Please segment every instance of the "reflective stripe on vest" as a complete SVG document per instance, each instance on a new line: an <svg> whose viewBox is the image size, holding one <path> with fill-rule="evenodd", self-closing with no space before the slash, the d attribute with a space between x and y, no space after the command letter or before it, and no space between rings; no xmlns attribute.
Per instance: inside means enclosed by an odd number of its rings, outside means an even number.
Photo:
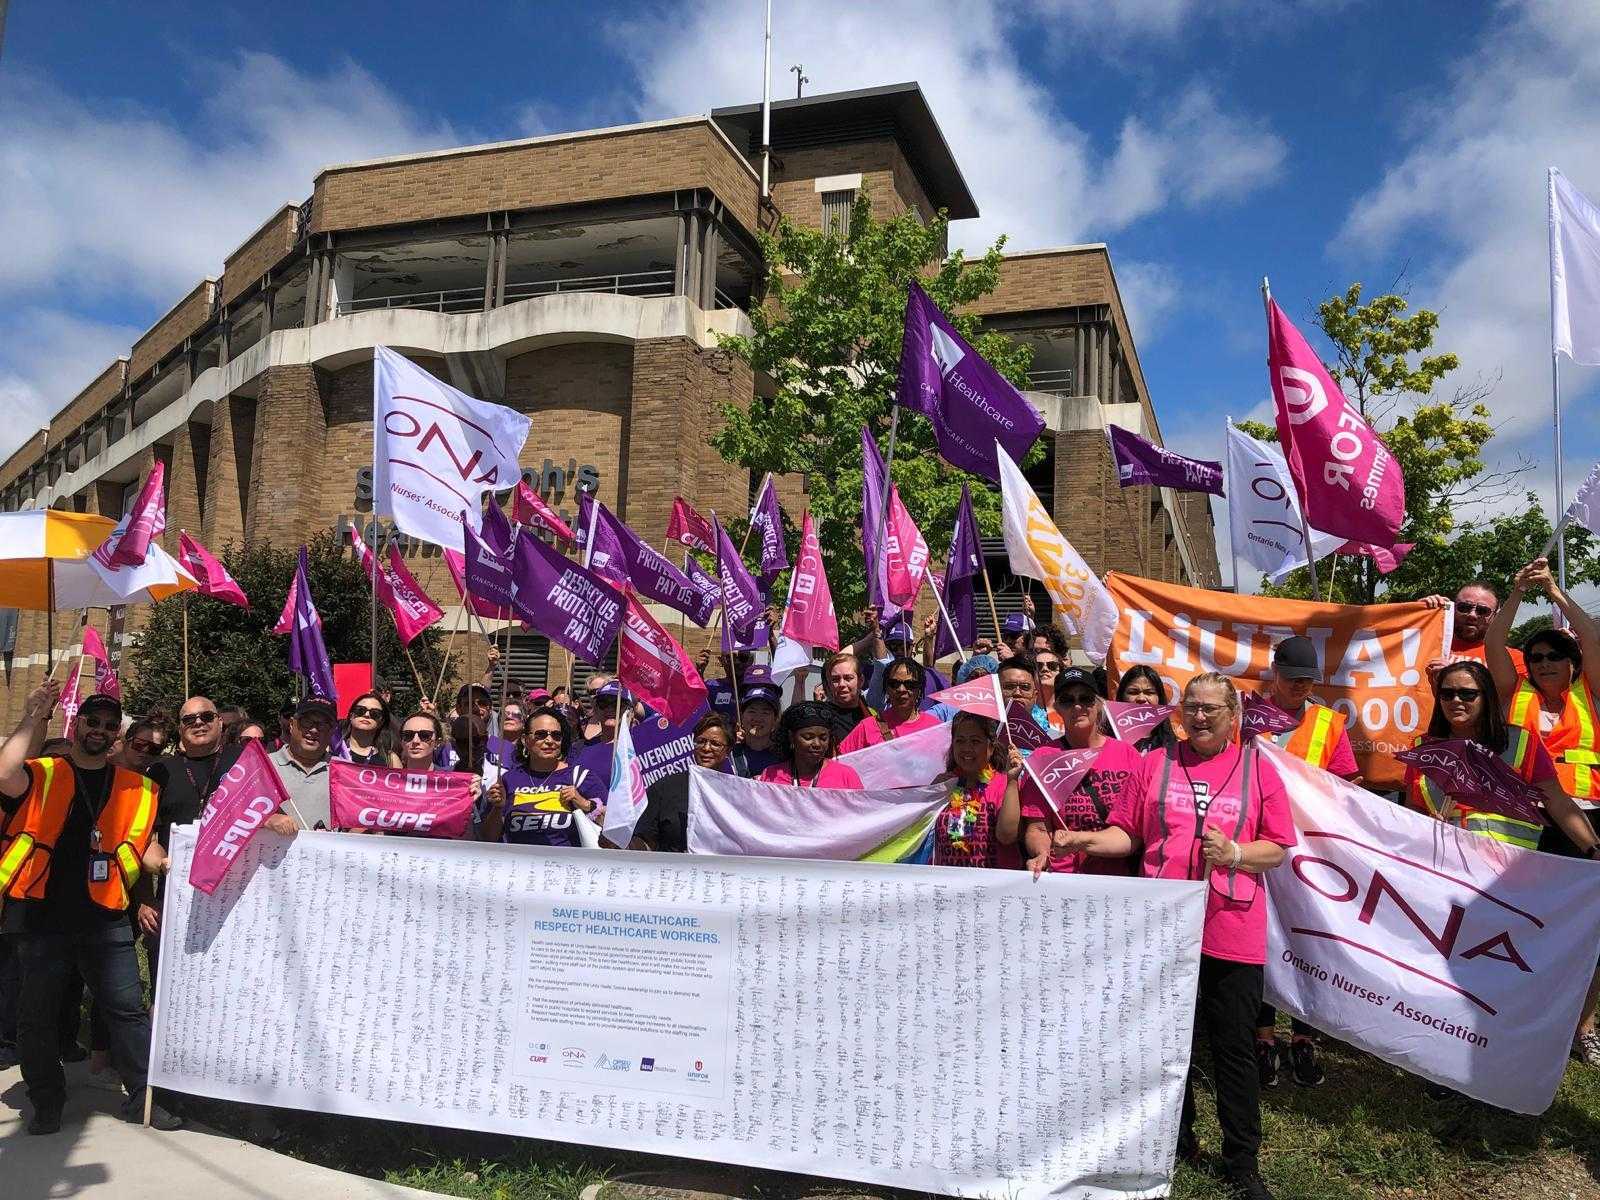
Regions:
<svg viewBox="0 0 1600 1200"><path fill-rule="evenodd" d="M1290 753L1316 767L1326 769L1338 744L1338 735L1342 730L1342 716L1326 705L1312 703L1296 728L1273 739Z"/></svg>
<svg viewBox="0 0 1600 1200"><path fill-rule="evenodd" d="M1537 850L1542 831L1542 827L1501 815L1479 811L1474 811L1466 814L1461 820L1461 827L1470 832L1529 850Z"/></svg>
<svg viewBox="0 0 1600 1200"><path fill-rule="evenodd" d="M1586 680L1579 676L1568 690L1556 726L1547 735L1539 730L1541 708L1537 689L1525 679L1519 682L1508 711L1508 722L1541 738L1555 763L1559 779L1567 793L1577 799L1590 800L1600 798L1600 750L1595 703Z"/></svg>
<svg viewBox="0 0 1600 1200"><path fill-rule="evenodd" d="M8 837L0 851L0 893L19 900L45 900L54 848L70 813L76 789L76 777L65 759L37 759L32 789L7 826ZM157 812L158 791L150 778L113 766L110 793L95 823L101 845L119 867L104 880L88 882L88 895L96 905L114 911L126 911L130 890L140 876L142 857L149 844Z"/></svg>

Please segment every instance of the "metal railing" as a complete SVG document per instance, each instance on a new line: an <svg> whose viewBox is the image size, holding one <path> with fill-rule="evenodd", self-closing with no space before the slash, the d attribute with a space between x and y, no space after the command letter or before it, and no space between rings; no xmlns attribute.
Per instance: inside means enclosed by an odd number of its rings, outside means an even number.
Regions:
<svg viewBox="0 0 1600 1200"><path fill-rule="evenodd" d="M507 282L501 302L508 304L542 296L575 293L598 293L647 297L671 296L675 290L675 272L670 269L541 280ZM341 316L356 312L397 308L420 309L444 313L482 311L486 291L482 286L356 298L339 302L336 315ZM742 307L720 288L715 291L715 308Z"/></svg>
<svg viewBox="0 0 1600 1200"><path fill-rule="evenodd" d="M341 316L357 312L396 308L421 309L443 313L482 311L486 289L480 286L473 288L446 289L386 296L375 296L342 300L338 303L336 315Z"/></svg>
<svg viewBox="0 0 1600 1200"><path fill-rule="evenodd" d="M1030 371L1027 376L1027 390L1066 396L1077 395L1074 369L1067 369Z"/></svg>

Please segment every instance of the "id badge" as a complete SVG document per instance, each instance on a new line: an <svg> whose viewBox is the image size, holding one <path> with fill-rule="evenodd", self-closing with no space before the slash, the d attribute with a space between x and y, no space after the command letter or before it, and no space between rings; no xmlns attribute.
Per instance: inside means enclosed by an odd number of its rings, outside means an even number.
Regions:
<svg viewBox="0 0 1600 1200"><path fill-rule="evenodd" d="M104 883L109 881L111 877L112 857L107 854L96 853L91 855L89 862L89 879L91 883Z"/></svg>

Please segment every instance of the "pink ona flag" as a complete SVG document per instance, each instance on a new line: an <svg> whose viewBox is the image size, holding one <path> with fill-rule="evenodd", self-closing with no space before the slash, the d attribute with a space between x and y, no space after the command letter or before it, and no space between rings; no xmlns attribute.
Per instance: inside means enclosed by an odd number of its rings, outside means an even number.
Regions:
<svg viewBox="0 0 1600 1200"><path fill-rule="evenodd" d="M437 838L459 839L466 834L473 805L472 786L474 776L470 773L440 770L419 772L336 760L329 763L328 772L331 822L336 829L365 829L391 831Z"/></svg>
<svg viewBox="0 0 1600 1200"><path fill-rule="evenodd" d="M808 511L803 520L799 552L791 581L790 593L781 632L783 637L809 647L822 647L836 652L840 646L837 620L815 524Z"/></svg>
<svg viewBox="0 0 1600 1200"><path fill-rule="evenodd" d="M150 543L166 529L166 518L164 484L164 464L157 458L133 506L101 546L93 552L94 559L107 569L142 566L147 556Z"/></svg>
<svg viewBox="0 0 1600 1200"><path fill-rule="evenodd" d="M276 635L283 635L293 632L298 598L298 583L299 577L297 572L296 576L292 579L282 612L271 632Z"/></svg>
<svg viewBox="0 0 1600 1200"><path fill-rule="evenodd" d="M893 604L903 607L912 603L920 590L929 564L929 549L917 526L901 500L897 486L890 485L889 512L885 530L884 545L887 598Z"/></svg>
<svg viewBox="0 0 1600 1200"><path fill-rule="evenodd" d="M238 582L213 555L186 531L180 529L178 562L195 578L201 594L249 609L249 601Z"/></svg>
<svg viewBox="0 0 1600 1200"><path fill-rule="evenodd" d="M379 599L394 617L399 637L407 645L426 628L442 619L443 614L416 582L405 565L396 546L391 542L387 548L388 562L380 566L374 577L373 553L355 528L350 529L352 543L364 573L374 581L374 587Z"/></svg>
<svg viewBox="0 0 1600 1200"><path fill-rule="evenodd" d="M1007 703L1001 690L997 673L977 677L934 693L926 698L933 703L942 703L958 710L977 714L996 721L1005 721L1007 712Z"/></svg>
<svg viewBox="0 0 1600 1200"><path fill-rule="evenodd" d="M1112 735L1120 740L1137 741L1172 715L1177 706L1173 704L1158 704L1154 705L1105 700L1103 704Z"/></svg>
<svg viewBox="0 0 1600 1200"><path fill-rule="evenodd" d="M1268 299L1269 369L1280 442L1308 523L1318 530L1354 541L1392 547L1405 516L1404 480L1400 466L1361 414L1347 400L1306 340L1273 300Z"/></svg>
<svg viewBox="0 0 1600 1200"><path fill-rule="evenodd" d="M1100 747L1068 748L1056 753L1044 756L1042 766L1039 757L1030 756L1024 760L1024 770L1036 785L1062 828L1068 828L1065 814L1070 798L1099 755Z"/></svg>
<svg viewBox="0 0 1600 1200"><path fill-rule="evenodd" d="M224 775L203 810L189 873L189 883L208 895L212 893L265 820L288 801L288 795L261 742L257 740L248 743L236 762Z"/></svg>
<svg viewBox="0 0 1600 1200"><path fill-rule="evenodd" d="M618 677L625 688L676 723L686 721L705 705L708 692L702 677L684 650L637 599L630 593L618 641Z"/></svg>
<svg viewBox="0 0 1600 1200"><path fill-rule="evenodd" d="M559 516L551 506L524 480L519 480L513 496L512 521L525 525L541 525L568 542L576 542L576 534Z"/></svg>

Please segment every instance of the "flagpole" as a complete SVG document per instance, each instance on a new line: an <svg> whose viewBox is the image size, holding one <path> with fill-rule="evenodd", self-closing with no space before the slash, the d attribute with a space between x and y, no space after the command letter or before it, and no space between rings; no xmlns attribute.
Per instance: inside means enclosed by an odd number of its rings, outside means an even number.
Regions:
<svg viewBox="0 0 1600 1200"><path fill-rule="evenodd" d="M505 624L500 655L501 680L498 712L503 713L506 701L509 678L509 650L512 622L508 619ZM515 522L513 536L510 544L514 548L521 534L523 526L521 522Z"/></svg>
<svg viewBox="0 0 1600 1200"><path fill-rule="evenodd" d="M441 656L441 661L438 679L432 693L432 702L436 708L447 669L454 641L460 628L463 611L468 601L466 594L462 594L462 603L452 624L451 632Z"/></svg>
<svg viewBox="0 0 1600 1200"><path fill-rule="evenodd" d="M380 550L379 539L380 531L376 514L373 515L373 537L369 545L370 563L369 649L370 653L369 688L377 677L376 664L377 620L376 613L378 605L376 590L376 583Z"/></svg>
<svg viewBox="0 0 1600 1200"><path fill-rule="evenodd" d="M1557 348L1557 299L1554 266L1555 236L1555 193L1554 168L1547 168L1547 180L1549 199L1550 234L1548 244L1553 421L1554 433L1554 471L1555 505L1552 515L1557 523L1562 521L1565 509L1562 426L1561 421L1559 355ZM1566 558L1564 541L1558 524L1555 547L1557 556L1557 581L1563 592L1566 587ZM1558 606L1554 606L1554 621L1558 628L1566 626L1564 615Z"/></svg>
<svg viewBox="0 0 1600 1200"><path fill-rule="evenodd" d="M190 687L188 591L181 592L182 632L183 694L186 701L192 694Z"/></svg>
<svg viewBox="0 0 1600 1200"><path fill-rule="evenodd" d="M960 660L964 664L968 657L961 643L960 638L954 626L953 621L943 601L938 588L929 578L928 585L934 597L939 612L942 617L956 647Z"/></svg>
<svg viewBox="0 0 1600 1200"><path fill-rule="evenodd" d="M991 618L994 626L997 649L1002 639L1001 624L999 620L994 595L986 562L986 556L983 552L980 545L981 571L988 603L991 613Z"/></svg>
<svg viewBox="0 0 1600 1200"><path fill-rule="evenodd" d="M884 540L893 490L892 469L897 437L898 419L900 408L899 403L891 402L892 413L884 475L884 491L880 508L880 515L873 549L875 561L867 565L869 572L876 573L878 569L878 560L884 556ZM870 600L873 574L868 575L868 594ZM881 627L872 631L875 638L881 635ZM882 597L886 606L890 602L886 592ZM883 614L880 610L880 621Z"/></svg>
<svg viewBox="0 0 1600 1200"><path fill-rule="evenodd" d="M1230 557L1232 565L1233 587L1235 595L1242 594L1240 588L1239 569L1234 514L1231 507L1233 502L1230 498L1229 529ZM1228 433L1227 442L1231 452L1231 432L1233 428L1230 415L1224 418Z"/></svg>
<svg viewBox="0 0 1600 1200"><path fill-rule="evenodd" d="M1312 541L1310 535L1307 497L1300 496L1300 524L1307 555L1307 564L1314 600L1321 601L1322 597L1318 582ZM1263 276L1261 287L1264 311L1268 321L1269 347L1272 332L1270 283L1268 278ZM1283 448L1287 459L1289 447ZM1269 353L1269 373L1270 371L1270 351Z"/></svg>
<svg viewBox="0 0 1600 1200"><path fill-rule="evenodd" d="M771 0L767 0L765 8L762 123L761 197L764 202L769 199L770 161L771 81L771 49L772 39Z"/></svg>

